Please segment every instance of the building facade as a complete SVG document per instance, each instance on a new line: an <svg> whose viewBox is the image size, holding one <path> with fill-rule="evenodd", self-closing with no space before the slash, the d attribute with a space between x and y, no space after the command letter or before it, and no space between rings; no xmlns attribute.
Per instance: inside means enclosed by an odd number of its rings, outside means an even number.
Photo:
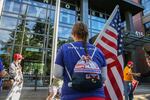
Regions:
<svg viewBox="0 0 150 100"><path fill-rule="evenodd" d="M143 35L144 37L140 39L144 39L145 36L147 38L147 41L142 42L142 44L150 44L149 40L150 38L150 23L149 25L150 21L150 5L149 7L150 1L148 0L132 0L135 2L143 6L144 8L145 9L141 12L137 14L133 17L134 27L135 25L135 30ZM144 51L142 47L142 45L140 45L135 48L136 52L136 60L137 70L138 72L142 72L142 73L147 71L150 69L147 67L147 63L145 62ZM150 81L150 78L145 78L141 81L148 82ZM141 56L138 55L143 55Z"/></svg>
<svg viewBox="0 0 150 100"><path fill-rule="evenodd" d="M4 0L1 13L0 20L0 55L3 59L5 67L7 68L13 59L12 55L15 53L22 53L25 59L22 62L25 86L34 86L35 80L37 78L37 86L46 86L49 84L50 70L51 66L50 66L52 46L53 31L55 14L55 8L56 0ZM122 22L126 22L126 28L128 32L134 32L132 17L134 15L143 10L143 8L139 5L129 0L125 0L121 1L116 0L112 3L108 4L108 2L112 2L112 0L61 0L61 5L59 25L58 40L58 46L66 42L71 41L71 29L74 23L81 20L88 25L89 33L89 38L90 38L98 34L102 28L116 5L119 4L121 12ZM127 59L135 59L131 57ZM133 10L129 11L131 7ZM35 77L37 73L38 78ZM126 51L128 51L128 47L127 49Z"/></svg>

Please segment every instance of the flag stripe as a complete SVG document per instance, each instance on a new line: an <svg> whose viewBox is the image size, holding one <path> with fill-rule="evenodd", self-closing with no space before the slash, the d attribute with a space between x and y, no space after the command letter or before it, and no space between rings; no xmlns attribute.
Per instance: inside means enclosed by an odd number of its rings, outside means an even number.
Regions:
<svg viewBox="0 0 150 100"><path fill-rule="evenodd" d="M108 40L116 44L117 46L117 40L116 39L105 32L104 37L108 39L110 39Z"/></svg>
<svg viewBox="0 0 150 100"><path fill-rule="evenodd" d="M112 67L112 66L116 65L116 67L121 77L121 79L123 79L123 71L121 67L121 64L117 61L119 60L115 60L114 62L108 64L108 69L111 69ZM124 80L122 80L122 81L123 81Z"/></svg>
<svg viewBox="0 0 150 100"><path fill-rule="evenodd" d="M111 81L108 79L106 80L105 85L106 85L106 88L108 91L107 92L108 92L108 94L106 93L106 95L107 97L106 98L109 98L110 96L111 100L117 100L117 96L116 96L113 86L112 86ZM109 95L108 97L107 95ZM111 94L111 95L110 95Z"/></svg>
<svg viewBox="0 0 150 100"><path fill-rule="evenodd" d="M118 100L122 100L124 99L120 96L122 95L117 83L112 72L112 69L108 71L108 76L111 83L112 85L113 83L113 88L115 92L118 99ZM113 67L115 66L110 66ZM116 100L115 98L114 100Z"/></svg>
<svg viewBox="0 0 150 100"><path fill-rule="evenodd" d="M116 50L104 42L99 40L98 41L98 46L102 48L102 45L104 49L105 48L104 50L106 50L102 53L106 54L110 52L114 54L115 55L117 55L117 50ZM103 51L103 50L102 49L102 51Z"/></svg>
<svg viewBox="0 0 150 100"><path fill-rule="evenodd" d="M118 32L116 31L117 30L110 26L106 26L108 27L107 30L108 30L114 34L116 35L116 39L118 39Z"/></svg>
<svg viewBox="0 0 150 100"><path fill-rule="evenodd" d="M118 57L119 63L121 64L122 72L124 68L124 60L122 55L121 55L119 56Z"/></svg>
<svg viewBox="0 0 150 100"><path fill-rule="evenodd" d="M111 58L107 58L109 59L106 59L106 63L107 62L111 63L115 61L115 60Z"/></svg>
<svg viewBox="0 0 150 100"><path fill-rule="evenodd" d="M111 97L110 97L107 87L109 86L106 87L105 85L104 89L106 98L104 99L109 100L111 100Z"/></svg>
<svg viewBox="0 0 150 100"><path fill-rule="evenodd" d="M113 42L104 37L102 37L101 40L104 41L105 41L105 43L112 47L112 48L117 49L117 45Z"/></svg>
<svg viewBox="0 0 150 100"><path fill-rule="evenodd" d="M116 39L117 39L117 35L108 29L104 32L106 33L112 37Z"/></svg>
<svg viewBox="0 0 150 100"><path fill-rule="evenodd" d="M115 67L112 67L112 72L119 87L121 91L122 97L123 95L123 91L124 87L122 77L120 73L119 72L121 71L117 71L119 70Z"/></svg>

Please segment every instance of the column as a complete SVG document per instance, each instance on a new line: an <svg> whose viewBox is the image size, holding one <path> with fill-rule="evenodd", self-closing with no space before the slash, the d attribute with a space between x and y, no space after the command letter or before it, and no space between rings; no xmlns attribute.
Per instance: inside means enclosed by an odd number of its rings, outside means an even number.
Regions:
<svg viewBox="0 0 150 100"><path fill-rule="evenodd" d="M135 31L135 30L132 17L132 13L130 12L125 12L125 16L126 24L127 32L129 32L134 33Z"/></svg>
<svg viewBox="0 0 150 100"><path fill-rule="evenodd" d="M83 21L88 27L88 8L89 10L88 5L88 0L81 0L80 4L82 5L80 5L81 11L81 21Z"/></svg>
<svg viewBox="0 0 150 100"><path fill-rule="evenodd" d="M3 5L4 0L0 0L0 16L1 16Z"/></svg>

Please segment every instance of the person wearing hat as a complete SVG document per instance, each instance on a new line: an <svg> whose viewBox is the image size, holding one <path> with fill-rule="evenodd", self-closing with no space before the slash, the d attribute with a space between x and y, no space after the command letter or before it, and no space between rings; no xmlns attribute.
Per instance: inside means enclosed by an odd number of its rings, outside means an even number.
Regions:
<svg viewBox="0 0 150 100"><path fill-rule="evenodd" d="M133 62L132 61L128 61L127 65L124 70L123 72L124 76L124 90L125 100L133 100L133 96L132 87L132 82L134 78L132 77L134 76L138 76L137 73L133 73L132 70L133 66Z"/></svg>
<svg viewBox="0 0 150 100"><path fill-rule="evenodd" d="M14 57L14 61L10 64L9 70L10 78L12 86L12 87L9 94L8 95L6 100L10 100L8 99L11 98L11 100L19 100L20 98L22 88L23 84L23 79L22 68L20 64L23 58L23 56L21 54L17 53L15 55L14 53L13 59Z"/></svg>

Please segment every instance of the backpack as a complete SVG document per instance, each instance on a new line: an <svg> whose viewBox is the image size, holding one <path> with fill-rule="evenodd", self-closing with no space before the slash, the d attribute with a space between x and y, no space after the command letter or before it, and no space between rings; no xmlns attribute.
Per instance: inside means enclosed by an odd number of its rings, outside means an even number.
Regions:
<svg viewBox="0 0 150 100"><path fill-rule="evenodd" d="M72 76L70 74L66 66L65 68L69 77L70 81L68 84L68 87L70 87L78 91L83 92L88 92L102 87L103 85L102 80L101 71L99 67L96 62L92 59L95 53L96 49L96 46L93 53L91 57L88 54L87 56L83 55L81 56L77 50L72 43L70 43L75 50L79 57L80 57L79 62L78 60L74 68Z"/></svg>

